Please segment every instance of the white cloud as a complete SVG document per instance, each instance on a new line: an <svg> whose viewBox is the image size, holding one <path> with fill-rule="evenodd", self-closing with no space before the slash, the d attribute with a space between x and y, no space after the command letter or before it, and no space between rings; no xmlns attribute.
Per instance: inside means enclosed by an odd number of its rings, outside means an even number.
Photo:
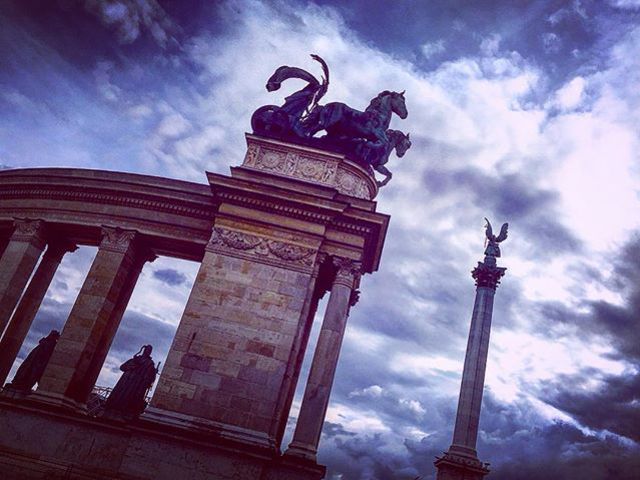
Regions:
<svg viewBox="0 0 640 480"><path fill-rule="evenodd" d="M557 91L555 95L555 103L561 110L571 110L579 107L583 100L585 92L585 87L586 83L584 78L578 76L574 78Z"/></svg>
<svg viewBox="0 0 640 480"><path fill-rule="evenodd" d="M432 42L425 43L421 48L422 53L424 57L428 59L437 54L445 51L445 47L444 40L441 39L436 41Z"/></svg>
<svg viewBox="0 0 640 480"><path fill-rule="evenodd" d="M609 3L613 6L617 8L624 9L629 9L633 10L638 9L640 8L640 0L609 0Z"/></svg>

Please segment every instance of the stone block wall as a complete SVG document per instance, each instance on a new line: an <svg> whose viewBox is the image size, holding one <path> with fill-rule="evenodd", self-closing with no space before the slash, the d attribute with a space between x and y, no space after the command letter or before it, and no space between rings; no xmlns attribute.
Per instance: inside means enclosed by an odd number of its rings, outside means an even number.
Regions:
<svg viewBox="0 0 640 480"><path fill-rule="evenodd" d="M272 264L261 262L259 254L253 259L235 257L228 254L208 250L205 255L152 401L154 407L266 434L270 439L275 437L286 413L277 408L282 401L282 395L287 395L287 373L290 362L297 357L299 346L298 340L306 319L304 313L309 300L313 277L311 273Z"/></svg>

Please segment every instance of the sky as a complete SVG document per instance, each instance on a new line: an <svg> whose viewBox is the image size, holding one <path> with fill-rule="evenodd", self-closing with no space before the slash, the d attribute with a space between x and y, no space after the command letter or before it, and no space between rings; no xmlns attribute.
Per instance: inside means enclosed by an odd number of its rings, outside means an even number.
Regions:
<svg viewBox="0 0 640 480"><path fill-rule="evenodd" d="M503 221L511 224L499 264L508 269L496 295L478 447L479 459L491 463L492 480L636 479L640 477L640 111L640 0L509 1L505 0L341 1L68 0L46 1L3 1L0 7L0 165L4 168L59 166L135 172L206 183L205 171L227 174L243 160L252 111L265 104L277 104L305 83L290 80L277 93L264 90L266 79L281 65L298 66L320 76L319 65L308 56L317 52L329 65L332 81L322 103L339 100L362 110L380 90L406 90L408 119L393 118L392 127L410 133L413 145L403 159L392 158L388 166L395 176L377 195L378 211L392 215L379 271L362 279L360 302L351 313L318 455L331 480L435 479L434 458L450 445L475 288L469 272L483 256L485 216L497 230ZM163 362L199 265L163 257L145 266L98 383L112 386L118 378L118 366L146 343L154 344L154 360ZM63 259L19 358L51 329L62 327L97 249L86 246ZM301 395L300 387L292 412L292 426ZM299 386L306 380L307 358Z"/></svg>

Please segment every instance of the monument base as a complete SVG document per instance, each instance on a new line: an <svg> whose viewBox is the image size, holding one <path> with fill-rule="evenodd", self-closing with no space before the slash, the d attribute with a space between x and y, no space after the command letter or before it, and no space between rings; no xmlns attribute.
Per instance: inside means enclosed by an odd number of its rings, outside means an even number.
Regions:
<svg viewBox="0 0 640 480"><path fill-rule="evenodd" d="M475 450L462 446L452 445L448 451L441 457L437 457L437 459L434 463L437 469L437 473L436 480L482 480L490 471L486 464L480 461L477 457Z"/></svg>
<svg viewBox="0 0 640 480"><path fill-rule="evenodd" d="M276 451L221 438L213 432L196 431L163 425L142 418L126 423L103 418L99 419L61 409L44 409L36 402L15 401L0 397L0 463L3 479L40 479L44 478L149 480L153 479L228 480L236 479L291 480L321 480L325 474L325 467L309 462L286 457ZM32 434L39 431L37 438Z"/></svg>

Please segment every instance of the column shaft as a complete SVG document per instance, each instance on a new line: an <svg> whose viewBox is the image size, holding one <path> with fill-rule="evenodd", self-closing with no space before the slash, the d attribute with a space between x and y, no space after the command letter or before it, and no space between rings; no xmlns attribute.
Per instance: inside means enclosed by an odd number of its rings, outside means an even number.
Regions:
<svg viewBox="0 0 640 480"><path fill-rule="evenodd" d="M45 246L44 235L44 222L37 220L17 220L15 230L0 260L0 334L3 332Z"/></svg>
<svg viewBox="0 0 640 480"><path fill-rule="evenodd" d="M64 242L57 242L49 245L35 273L23 295L0 342L0 384L4 383L28 332L62 258L65 253L77 249L75 245Z"/></svg>
<svg viewBox="0 0 640 480"><path fill-rule="evenodd" d="M324 422L343 338L353 289L356 272L353 262L346 262L342 261L333 284L315 351L293 439L287 451L290 455L300 456L315 460L322 428Z"/></svg>
<svg viewBox="0 0 640 480"><path fill-rule="evenodd" d="M141 264L135 260L136 252L133 242L136 232L110 228L104 228L103 240L62 332L50 361L39 384L34 398L58 404L75 406L84 403L94 384L123 313L137 277L137 273L133 273Z"/></svg>
<svg viewBox="0 0 640 480"><path fill-rule="evenodd" d="M487 360L492 316L493 302L495 290L488 287L478 287L476 295L465 359L460 393L453 439L453 445L465 447L472 450L474 455L476 446L485 375Z"/></svg>
<svg viewBox="0 0 640 480"><path fill-rule="evenodd" d="M295 342L288 362L282 391L277 404L276 411L281 412L281 417L275 433L276 442L279 447L280 445L286 426L297 383L314 318L318 305L321 294L318 290L318 276L321 263L325 260L326 254L319 254L314 269L300 317Z"/></svg>

